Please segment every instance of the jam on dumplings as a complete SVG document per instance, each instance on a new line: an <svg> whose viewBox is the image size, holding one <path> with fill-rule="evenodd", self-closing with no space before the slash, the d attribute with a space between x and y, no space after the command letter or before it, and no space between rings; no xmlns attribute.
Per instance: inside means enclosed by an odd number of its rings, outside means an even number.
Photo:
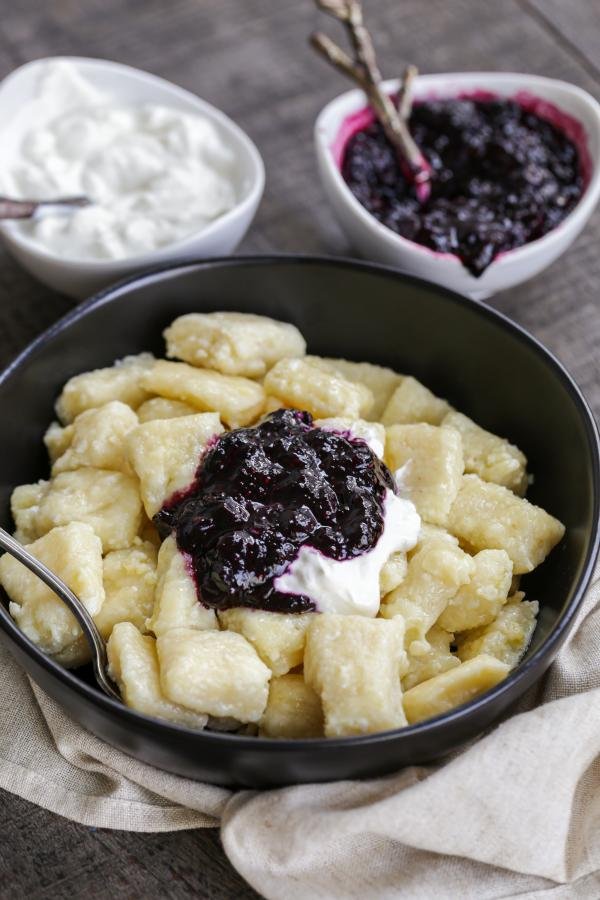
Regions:
<svg viewBox="0 0 600 900"><path fill-rule="evenodd" d="M217 438L206 452L190 488L167 503L155 518L160 528L174 529L179 549L191 559L199 597L206 606L220 610L243 606L288 613L310 611L316 606L309 597L279 592L274 582L296 558L300 547L308 544L330 559L345 560L367 552L376 545L384 526L383 504L386 491L395 489L392 475L364 441L336 432L313 427L310 413L283 409L272 414L259 426L229 431Z"/></svg>

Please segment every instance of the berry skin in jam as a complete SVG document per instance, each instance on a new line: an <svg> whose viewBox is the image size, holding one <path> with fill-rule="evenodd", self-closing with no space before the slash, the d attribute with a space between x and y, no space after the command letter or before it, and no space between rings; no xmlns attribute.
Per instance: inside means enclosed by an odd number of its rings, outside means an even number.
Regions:
<svg viewBox="0 0 600 900"><path fill-rule="evenodd" d="M295 410L278 410L258 426L230 431L219 437L205 452L191 488L171 499L154 518L161 531L174 531L179 549L188 557L202 604L219 610L243 606L295 614L316 608L308 596L278 592L273 583L297 557L300 547L307 545L336 561L354 558L375 548L384 528L384 502L387 490L396 491L392 474L365 442L349 435L313 427L311 414Z"/></svg>
<svg viewBox="0 0 600 900"><path fill-rule="evenodd" d="M431 195L424 205L417 199L414 188L404 177L395 151L376 122L356 132L347 143L342 162L342 175L357 199L377 220L403 237L436 251L456 255L473 275L479 277L499 254L544 236L567 216L583 194L584 180L577 148L562 130L512 100L451 99L426 101L414 105L409 122L411 133L432 167Z"/></svg>

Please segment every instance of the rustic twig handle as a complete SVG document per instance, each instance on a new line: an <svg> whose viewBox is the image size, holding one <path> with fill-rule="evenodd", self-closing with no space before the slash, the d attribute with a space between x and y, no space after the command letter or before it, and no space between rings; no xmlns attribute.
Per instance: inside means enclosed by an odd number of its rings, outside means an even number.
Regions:
<svg viewBox="0 0 600 900"><path fill-rule="evenodd" d="M399 90L396 103L399 116L403 121L408 122L412 108L412 84L418 73L417 67L413 65L408 65L404 72L401 86Z"/></svg>
<svg viewBox="0 0 600 900"><path fill-rule="evenodd" d="M410 133L407 123L411 105L411 84L416 74L415 67L408 67L405 73L399 99L401 113L383 89L381 74L377 64L372 39L364 23L362 6L359 0L315 0L317 7L343 24L348 33L353 52L353 59L325 34L317 32L310 36L311 45L332 65L356 83L364 91L375 114L390 141L396 148L409 177L415 184L418 198L423 202L429 197L431 172L429 165Z"/></svg>

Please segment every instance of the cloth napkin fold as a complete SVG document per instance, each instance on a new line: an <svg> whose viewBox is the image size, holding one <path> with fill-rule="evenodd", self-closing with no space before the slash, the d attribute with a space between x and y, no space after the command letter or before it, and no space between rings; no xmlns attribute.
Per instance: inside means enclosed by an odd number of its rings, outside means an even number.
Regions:
<svg viewBox="0 0 600 900"><path fill-rule="evenodd" d="M69 818L95 827L150 831L163 831L220 826L223 845L232 864L258 892L271 900L370 898L397 900L487 900L491 898L600 899L600 581L597 574L569 639L545 678L525 696L517 712L477 742L438 765L408 768L380 780L299 786L264 792L236 792L183 779L150 767L110 747L70 720L63 710L26 677L4 648L0 648L0 787Z"/></svg>

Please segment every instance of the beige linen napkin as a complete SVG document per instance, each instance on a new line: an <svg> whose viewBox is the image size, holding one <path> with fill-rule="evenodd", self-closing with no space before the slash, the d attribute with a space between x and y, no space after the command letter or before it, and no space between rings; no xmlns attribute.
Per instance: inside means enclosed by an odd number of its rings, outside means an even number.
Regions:
<svg viewBox="0 0 600 900"><path fill-rule="evenodd" d="M62 815L96 827L159 831L220 825L224 848L234 866L261 894L274 900L303 898L404 898L408 900L509 898L600 899L600 581L593 582L570 639L546 677L521 703L520 712L441 765L406 769L384 779L302 786L266 792L231 791L193 782L151 768L110 747L70 721L61 708L30 683L4 649L0 648L0 786Z"/></svg>

